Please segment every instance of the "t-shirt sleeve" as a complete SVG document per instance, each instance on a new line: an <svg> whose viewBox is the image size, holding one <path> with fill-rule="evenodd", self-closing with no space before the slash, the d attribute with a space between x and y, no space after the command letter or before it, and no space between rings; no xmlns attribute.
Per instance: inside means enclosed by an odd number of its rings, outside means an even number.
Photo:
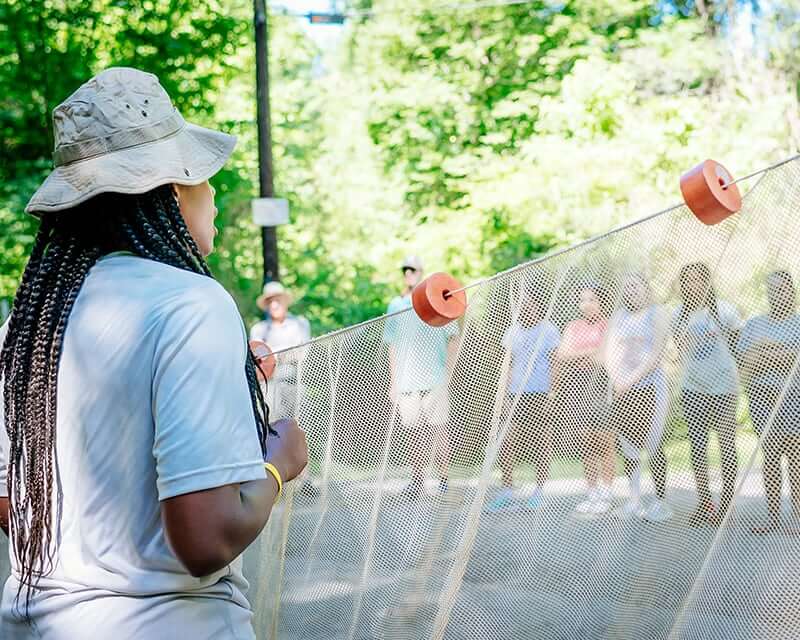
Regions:
<svg viewBox="0 0 800 640"><path fill-rule="evenodd" d="M154 353L152 399L155 428L153 452L156 461L157 485L160 499L226 485L265 478L265 474L248 384L245 375L246 338L243 324L233 301L218 284L213 287L203 288L188 300L181 300L175 310L166 314Z"/></svg>
<svg viewBox="0 0 800 640"><path fill-rule="evenodd" d="M252 326L249 336L251 340L259 340L265 342L267 338L266 323L262 321Z"/></svg>
<svg viewBox="0 0 800 640"><path fill-rule="evenodd" d="M300 319L302 338L302 343L308 342L311 338L311 334L310 323L306 318L302 317Z"/></svg>
<svg viewBox="0 0 800 640"><path fill-rule="evenodd" d="M736 347L738 353L743 355L744 353L753 347L756 318L750 320L746 323L739 336Z"/></svg>
<svg viewBox="0 0 800 640"><path fill-rule="evenodd" d="M3 392L3 381L0 377L0 497L8 497L7 486L7 470L9 443L5 423ZM1 350L7 333L8 321L0 327L0 352Z"/></svg>
<svg viewBox="0 0 800 640"><path fill-rule="evenodd" d="M742 329L744 322L738 310L731 304L723 301L720 305L720 319L724 326L724 328L733 331L737 331Z"/></svg>
<svg viewBox="0 0 800 640"><path fill-rule="evenodd" d="M394 345L397 339L399 317L389 317L385 321L382 339L384 343L388 345ZM399 309L398 299L393 299L389 304L386 313L390 315L398 311Z"/></svg>

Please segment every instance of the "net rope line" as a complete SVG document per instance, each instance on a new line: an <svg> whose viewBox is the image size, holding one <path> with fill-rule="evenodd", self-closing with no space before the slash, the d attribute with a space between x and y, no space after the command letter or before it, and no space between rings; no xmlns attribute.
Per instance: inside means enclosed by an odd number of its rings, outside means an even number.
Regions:
<svg viewBox="0 0 800 640"><path fill-rule="evenodd" d="M568 253L577 251L584 247L598 243L608 237L668 214L685 207L685 203L681 202L634 220L623 223L606 231L570 245L522 263L488 277L476 281L449 293L450 295L471 289L507 276L539 263L553 259ZM273 351L275 356L301 349L306 346L324 341L345 333L354 332L380 322L408 313L414 313L413 308L406 308L329 332L314 338L302 344ZM792 156L733 181L728 184L734 184L767 173L792 162L800 159L800 153ZM743 196L743 200L750 194L758 183Z"/></svg>
<svg viewBox="0 0 800 640"><path fill-rule="evenodd" d="M368 465L368 485L358 485L358 494L349 494L351 476L332 467L335 482L345 480L344 493L330 495L344 516L326 521L327 537L354 535L359 540L345 556L339 556L331 540L323 540L317 545L305 543L315 524L308 516L294 521L290 536L297 534L285 584L280 585L286 594L278 638L324 638L304 626L324 616L347 632L352 619L352 599L358 580L358 568L366 551L373 551L360 620L352 622L360 629L355 638L388 637L398 638L432 637L431 630L447 629L446 637L473 640L478 637L499 637L485 630L508 623L515 629L523 628L511 609L519 596L521 602L539 603L524 590L538 590L546 607L558 602L571 605L567 617L545 608L530 614L528 623L541 630L543 622L554 634L565 638L590 637L657 637L643 632L649 618L663 633L658 638L738 637L790 637L767 630L746 636L748 620L758 621L760 603L773 604L780 612L781 575L755 573L736 562L756 563L759 556L772 563L782 557L790 562L796 558L796 549L780 538L753 543L739 518L750 515L754 498L764 502L755 467L766 437L779 425L778 408L770 411L770 426L763 437L747 439L747 453L740 461L731 503L732 512L719 527L727 530L725 537L710 530L707 535L690 534L683 517L688 500L680 495L688 491L691 497L696 496L686 463L669 460L668 494L675 510L677 528L664 528L665 537L648 526L649 535L638 525L623 525L612 515L592 525L581 525L580 539L561 539L568 521L573 496L579 493L583 482L579 470L554 475L549 495L561 501L554 507L547 502L515 531L513 540L487 546L486 536L494 527L490 518L480 518L474 551L464 554L463 516L485 494L475 495L474 486L482 476L480 462L470 469L468 489L457 488L449 507L457 522L442 549L430 531L438 531L438 511L425 510L397 512L391 502L380 504L382 522L372 543L378 548L365 548L365 522L372 496L378 491L389 494L390 488L374 484L375 475L390 466L380 460L382 441L380 426L390 405L369 393L347 400L347 381L372 387L377 373L386 372L385 350L378 340L380 332L371 330L369 336L349 334L331 342L328 350L345 354L337 392L332 391L330 382L308 380L306 384L319 386L325 408L313 421L322 440L331 402L335 402L341 419L349 420L340 410L365 405L372 419L368 431L362 431L364 424L338 425L336 439L346 445L355 426L356 447L370 447L369 461L345 462L341 464ZM746 210L717 227L700 227L687 211L658 223L609 240L598 248L587 250L543 268L534 268L475 292L459 335L465 335L466 368L460 363L457 371L447 370L455 381L452 397L457 404L471 393L481 394L480 407L460 411L452 428L483 453L488 449L485 430L472 431L473 418L487 425L492 419L492 388L503 376L496 371L502 357L496 340L508 320L520 317L519 294L532 284L542 286L542 292L551 306L563 287L552 285L552 278L573 269L577 278L600 278L610 294L619 294L622 280L613 277L662 246L676 248L657 259L658 289L655 299L662 300L660 289L673 279L674 271L688 260L704 259L712 271L712 278L720 285L718 301L732 300L748 317L765 303L760 293L750 289L770 268L796 269L798 263L790 244L800 228L791 218L800 201L795 177L800 167L794 166L787 171L764 176L750 191ZM574 555L586 561L579 591L560 587L552 576L573 571L557 547L578 542L595 548L588 553L576 550ZM665 565L675 576L667 581L657 566L642 553L642 539L665 551L686 545L685 565ZM307 374L312 368L324 370L320 348L298 354ZM579 427L571 410L558 415L557 428L571 437ZM467 574L460 590L455 582L442 580L452 565L465 561ZM444 554L432 569L426 563L430 556L404 552L403 540L427 552ZM310 586L302 576L309 563L320 569L319 586ZM460 635L455 630L465 628L464 607L478 605L480 620L467 617L470 630ZM713 495L717 493L719 461L708 460ZM756 603L741 599L746 581L755 581ZM718 590L733 579L735 609ZM787 631L797 624L788 608L780 629ZM646 419L652 409L637 401L635 412ZM615 489L617 499L626 477L617 469ZM576 454L555 449L554 458L571 460ZM669 371L669 390L680 390L678 379ZM389 636L372 627L375 620L390 627ZM726 636L713 631L718 623L731 630ZM672 434L673 441L688 444L686 435ZM774 407L786 403L786 385ZM541 568L541 581L530 584L529 579ZM387 532L386 515L400 540ZM534 458L526 454L519 462L536 464ZM798 591L792 590L786 605L791 607ZM500 551L502 563L487 564ZM652 479L643 470L642 481L649 486ZM521 488L530 484L531 477L525 473ZM417 580L416 570L425 572L426 580ZM417 514L392 523L392 517ZM735 428L741 438L740 429L748 427L740 421ZM298 562L305 553L297 549L308 549L307 560ZM748 396L746 389L738 393L740 400ZM436 615L441 616L435 627L430 624ZM426 630L411 636L413 627ZM747 546L743 548L736 541L743 537ZM531 632L527 637L550 637ZM604 263L612 263L612 271L603 268ZM391 462L394 470L405 463ZM357 499L366 491L369 496L366 500ZM480 321L487 316L492 322L488 325ZM651 493L642 485L643 497ZM671 590L659 598L660 589ZM478 375L468 375L478 367ZM664 562L674 562L669 554ZM274 571L268 583L274 584ZM747 283L747 291L738 286ZM772 551L768 557L758 554ZM327 567L331 574L321 573Z"/></svg>
<svg viewBox="0 0 800 640"><path fill-rule="evenodd" d="M623 231L636 225L669 213L680 208L686 204L680 203L666 209L622 225L612 229L604 233L589 239L586 243L597 241L616 233ZM800 158L800 153L795 156L785 159L767 167L753 172L726 184L723 188L727 188L729 186L766 173ZM491 280L493 278L489 278L462 287L447 293L446 298L460 292L465 291ZM520 266L527 266L528 262ZM498 274L494 277L505 274Z"/></svg>
<svg viewBox="0 0 800 640"><path fill-rule="evenodd" d="M770 411L764 428L758 438L757 445L753 449L743 469L739 471L736 484L731 502L722 520L719 524L710 543L703 562L696 574L691 588L682 600L681 606L674 618L668 639L678 638L691 607L695 606L696 601L699 596L698 591L703 585L723 535L729 533L728 525L732 518L735 507L736 498L740 496L746 482L753 471L760 451L764 451L764 444L766 439L775 427L775 421L786 399L789 389L800 370L800 358L796 358L790 371L781 387L778 397ZM778 263L785 243L779 243L773 263ZM780 229L776 229L772 235L780 233Z"/></svg>
<svg viewBox="0 0 800 640"><path fill-rule="evenodd" d="M465 528L464 546L459 548L447 588L443 589L432 638L439 640L444 637L467 567L472 555L480 521L484 515L483 504L492 481L491 473L498 461L498 457L510 429L514 429L513 417L523 396L519 393L509 393L502 379L496 391L492 420L492 430L488 436L491 446L487 450L479 478L478 491L470 510ZM560 270L559 280L549 297L548 309L543 316L543 321L553 321L559 293L566 284L572 269L582 258L581 252L564 264ZM544 336L540 335L526 366L522 379L528 379L542 351ZM505 350L502 368L502 378L507 378L511 362L511 350ZM669 236L677 223L674 219L660 231L659 243ZM615 287L611 307L615 309L619 306L622 296L622 287ZM517 321L521 313L522 299L513 311L512 325ZM598 381L601 374L599 367L593 372L591 380L592 386ZM639 449L638 461L641 465L641 453ZM510 407L508 401L509 394L511 398ZM651 305L658 304L652 299Z"/></svg>
<svg viewBox="0 0 800 640"><path fill-rule="evenodd" d="M393 401L383 452L381 467L371 510L367 540L366 551L358 587L356 591L356 601L353 607L352 621L348 638L354 640L358 630L358 624L363 606L367 583L371 573L371 566L375 551L375 539L378 533L378 522L381 510L381 504L386 483L384 470L388 468L388 462L391 450L395 429L398 422L399 412L399 404ZM456 347L453 357L453 366L446 366L444 386L449 387L456 369L455 365L461 355L463 346L466 342L466 332L459 332L455 338L457 340ZM434 450L439 445L435 433L432 442Z"/></svg>

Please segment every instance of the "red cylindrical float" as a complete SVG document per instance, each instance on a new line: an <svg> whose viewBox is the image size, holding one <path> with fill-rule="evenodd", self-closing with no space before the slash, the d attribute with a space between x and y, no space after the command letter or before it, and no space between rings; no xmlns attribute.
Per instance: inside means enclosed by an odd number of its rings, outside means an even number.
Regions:
<svg viewBox="0 0 800 640"><path fill-rule="evenodd" d="M454 278L448 274L439 272L431 275L416 286L412 293L412 301L414 309L420 319L427 324L436 327L441 327L462 316L466 309L467 297L464 291L451 292L461 289L462 285Z"/></svg>
<svg viewBox="0 0 800 640"><path fill-rule="evenodd" d="M740 210L742 203L740 192L731 175L720 163L709 159L698 165L683 175L680 181L680 187L685 203L700 221L707 225L715 225Z"/></svg>
<svg viewBox="0 0 800 640"><path fill-rule="evenodd" d="M257 366L256 370L258 378L262 381L270 379L274 373L277 363L276 358L271 349L267 344L259 340L250 340L249 345L250 349L255 357Z"/></svg>

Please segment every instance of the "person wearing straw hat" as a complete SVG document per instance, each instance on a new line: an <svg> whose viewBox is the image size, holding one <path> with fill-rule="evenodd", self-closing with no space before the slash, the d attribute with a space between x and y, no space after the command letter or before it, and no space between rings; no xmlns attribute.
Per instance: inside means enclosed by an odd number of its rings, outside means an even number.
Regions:
<svg viewBox="0 0 800 640"><path fill-rule="evenodd" d="M132 68L110 68L88 81L54 110L55 168L28 203L26 211L40 218L39 230L8 321L0 332L0 372L5 412L0 438L0 524L10 536L13 566L0 604L0 636L3 640L103 638L254 638L239 556L261 531L284 483L298 475L308 461L305 435L292 420L270 425L242 321L231 296L212 278L205 261L214 243L214 191L208 181L223 165L234 147L234 137L185 123L155 76Z"/></svg>
<svg viewBox="0 0 800 640"><path fill-rule="evenodd" d="M292 296L281 283L272 281L264 285L262 293L257 299L257 306L267 315L266 319L254 325L250 332L250 338L260 340L266 343L275 351L287 349L307 342L311 338L309 322L305 318L289 314L288 310L292 303Z"/></svg>
<svg viewBox="0 0 800 640"><path fill-rule="evenodd" d="M411 292L423 277L423 262L416 256L407 256L401 264L405 287L402 294L391 301L386 312L390 315L384 327L383 341L389 349L390 396L401 424L406 432L412 473L411 481L396 498L414 503L425 496L425 477L432 457L438 474L438 492L442 494L448 491L449 439L447 424L449 417L449 404L447 370L452 370L452 363L455 358L455 338L458 332L458 323L451 323L439 328L426 325L412 310Z"/></svg>

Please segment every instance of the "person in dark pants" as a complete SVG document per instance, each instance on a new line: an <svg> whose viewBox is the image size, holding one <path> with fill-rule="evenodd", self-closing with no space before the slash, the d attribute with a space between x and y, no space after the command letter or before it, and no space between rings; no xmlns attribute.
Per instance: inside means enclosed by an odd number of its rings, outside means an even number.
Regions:
<svg viewBox="0 0 800 640"><path fill-rule="evenodd" d="M781 518L782 458L787 457L792 507L796 517L800 512L800 378L797 374L797 356L800 349L800 317L796 310L796 292L792 277L787 271L775 271L767 277L768 314L757 316L747 322L739 338L738 347L741 358L751 417L762 442L764 458L763 467L763 479L768 511L768 522L753 529L757 533L767 533L778 530L797 532L784 526Z"/></svg>
<svg viewBox="0 0 800 640"><path fill-rule="evenodd" d="M735 440L738 374L734 351L742 321L734 305L718 300L714 290L709 267L703 263L690 263L681 268L679 279L681 303L672 316L672 332L681 357L683 370L681 389L684 416L687 424L691 450L691 462L698 495L697 508L690 518L689 525L717 524L723 519L733 497L738 469ZM723 485L718 511L713 501L708 480L708 436L711 429L716 430L720 449Z"/></svg>

